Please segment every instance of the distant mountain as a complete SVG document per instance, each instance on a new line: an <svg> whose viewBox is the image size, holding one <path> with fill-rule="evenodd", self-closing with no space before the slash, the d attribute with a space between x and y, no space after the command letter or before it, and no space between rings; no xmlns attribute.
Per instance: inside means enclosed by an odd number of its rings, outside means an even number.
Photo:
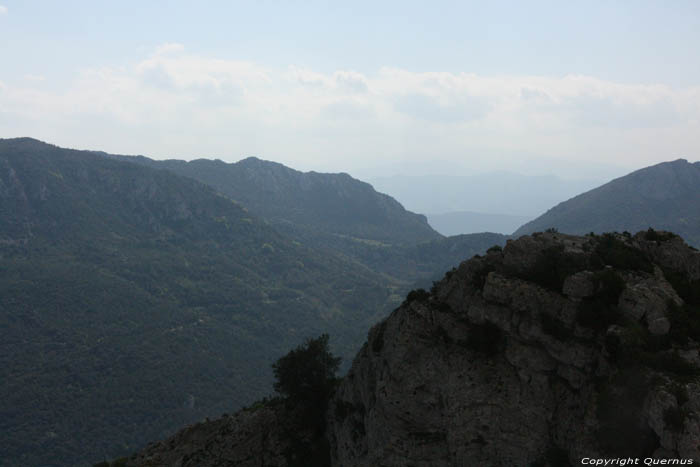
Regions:
<svg viewBox="0 0 700 467"><path fill-rule="evenodd" d="M409 210L422 213L438 213L464 211L534 217L544 212L555 204L601 184L605 180L570 180L549 175L543 176L529 176L508 172L491 172L469 176L447 175L402 176L374 178L368 180L377 190L393 196Z"/></svg>
<svg viewBox="0 0 700 467"><path fill-rule="evenodd" d="M188 162L177 160L156 161L142 156L106 156L166 170L201 181L227 196L238 201L254 214L266 220L279 231L309 247L333 255L339 255L389 277L405 286L399 293L406 293L406 287L425 284L445 270L455 266L463 259L485 251L489 246L505 244L505 236L488 233L445 238L429 226L425 217L406 210L394 199L373 189L371 185L344 174L303 173L274 162L251 158L234 163L203 159Z"/></svg>
<svg viewBox="0 0 700 467"><path fill-rule="evenodd" d="M541 216L517 229L513 235L518 236L547 229L551 227L567 233L580 234L591 232L616 231L626 231L633 232L650 228L672 231L682 236L689 244L700 246L700 162L690 163L682 158L674 161L659 164L636 171L559 204Z"/></svg>
<svg viewBox="0 0 700 467"><path fill-rule="evenodd" d="M466 211L457 211L438 214L426 214L429 224L437 231L442 234L447 236L483 232L496 232L504 234L509 234L526 222L533 218L529 216L519 216Z"/></svg>
<svg viewBox="0 0 700 467"><path fill-rule="evenodd" d="M399 300L393 279L340 256L320 253L284 236L233 201L200 182L171 173L99 156L90 152L63 149L27 138L0 140L0 415L0 465L84 465L131 450L151 439L160 438L181 425L239 407L267 393L271 379L270 363L305 338L327 332L332 335L339 354L351 355L365 336L369 324Z"/></svg>
<svg viewBox="0 0 700 467"><path fill-rule="evenodd" d="M429 225L424 216L407 211L392 197L376 191L369 184L353 178L347 174L303 173L278 163L251 157L235 163L226 163L219 160L200 159L189 162L178 160L157 161L143 157L123 157L123 159L157 168L166 169L181 175L196 179L214 188L221 193L239 202L251 211L275 224L289 224L312 230L390 244L410 244L441 238Z"/></svg>

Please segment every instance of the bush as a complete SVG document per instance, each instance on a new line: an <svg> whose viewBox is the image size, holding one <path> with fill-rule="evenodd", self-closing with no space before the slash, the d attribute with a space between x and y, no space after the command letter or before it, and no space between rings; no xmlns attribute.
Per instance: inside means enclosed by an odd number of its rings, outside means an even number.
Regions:
<svg viewBox="0 0 700 467"><path fill-rule="evenodd" d="M599 331L606 329L610 325L616 323L620 320L620 314L617 305L620 295L625 287L625 282L614 270L608 269L595 272L593 278L597 291L593 296L585 299L580 303L577 315L577 320L580 325Z"/></svg>
<svg viewBox="0 0 700 467"><path fill-rule="evenodd" d="M588 264L585 258L578 255L565 253L564 245L554 245L543 250L529 270L514 274L522 279L532 281L545 288L561 293L563 284L566 278L570 275L588 268Z"/></svg>
<svg viewBox="0 0 700 467"><path fill-rule="evenodd" d="M669 333L672 341L682 345L687 344L689 338L700 342L700 309L686 304L679 306L669 300L668 304L670 325L671 325Z"/></svg>
<svg viewBox="0 0 700 467"><path fill-rule="evenodd" d="M646 257L643 252L626 244L620 240L613 234L608 233L601 236L595 251L599 259L599 266L610 265L618 269L637 270L653 273L653 265Z"/></svg>
<svg viewBox="0 0 700 467"><path fill-rule="evenodd" d="M406 300L409 302L416 301L425 301L429 299L430 295L431 294L422 288L418 288L420 289L415 289L410 291L407 296Z"/></svg>
<svg viewBox="0 0 700 467"><path fill-rule="evenodd" d="M376 336L372 342L372 349L374 353L378 353L382 350L384 343L384 335L386 327L386 319L379 324Z"/></svg>
<svg viewBox="0 0 700 467"><path fill-rule="evenodd" d="M474 271L470 279L469 283L474 287L479 290L483 290L487 277L490 272L495 271L495 268L491 265L483 264L478 270Z"/></svg>
<svg viewBox="0 0 700 467"><path fill-rule="evenodd" d="M700 279L692 281L684 274L665 269L664 270L664 276L678 294L687 304L692 305L700 306Z"/></svg>

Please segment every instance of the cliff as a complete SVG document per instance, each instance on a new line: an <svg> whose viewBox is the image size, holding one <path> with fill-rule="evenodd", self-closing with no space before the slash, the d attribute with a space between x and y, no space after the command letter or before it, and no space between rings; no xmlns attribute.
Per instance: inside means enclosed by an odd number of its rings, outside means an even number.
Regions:
<svg viewBox="0 0 700 467"><path fill-rule="evenodd" d="M616 235L580 237L549 233L523 237L482 257L474 257L449 274L428 294L414 294L385 321L374 327L330 405L328 436L331 442L333 466L565 465L578 463L582 457L623 456L688 457L700 462L700 387L697 382L698 366L700 254L686 246L678 237L659 233L639 233L634 238Z"/></svg>
<svg viewBox="0 0 700 467"><path fill-rule="evenodd" d="M318 465L348 466L577 465L583 457L650 457L700 460L700 355L700 254L671 233L648 231L634 235L573 236L547 232L523 237L464 262L428 291L413 290L402 305L369 332L368 339L329 402L325 437L329 444L328 458ZM229 429L226 450L213 443L195 446L199 456L194 464L181 452L176 465L228 465L241 456L235 441L245 433L263 433L274 438L279 423L268 423L263 415L285 413L271 404L259 412L260 423L239 423ZM241 465L294 465L283 442L263 445ZM161 465L145 462L173 452L182 434L131 459L138 465ZM289 412L281 417L289 423Z"/></svg>

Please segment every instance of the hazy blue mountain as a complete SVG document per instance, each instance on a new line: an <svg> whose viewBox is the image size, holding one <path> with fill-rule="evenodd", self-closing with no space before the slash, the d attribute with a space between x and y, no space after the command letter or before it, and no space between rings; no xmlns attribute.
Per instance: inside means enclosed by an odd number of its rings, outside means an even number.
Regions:
<svg viewBox="0 0 700 467"><path fill-rule="evenodd" d="M531 222L527 223L514 232L514 237L552 227L564 232L579 234L590 232L617 231L628 231L633 232L651 227L657 230L666 230L675 232L683 237L689 244L700 246L700 162L690 163L682 158L638 170L559 204Z"/></svg>
<svg viewBox="0 0 700 467"><path fill-rule="evenodd" d="M528 176L507 172L492 172L468 176L433 175L417 176L400 176L373 178L368 181L378 190L393 196L409 210L422 213L439 213L465 211L534 217L541 214L555 204L599 185L603 180L567 180L552 176Z"/></svg>
<svg viewBox="0 0 700 467"><path fill-rule="evenodd" d="M495 232L503 234L509 234L526 222L533 218L529 216L519 216L500 214L495 214L466 211L457 211L438 214L426 214L429 224L437 231L442 234L447 236L483 232Z"/></svg>
<svg viewBox="0 0 700 467"><path fill-rule="evenodd" d="M332 334L337 353L350 356L365 337L367 326L397 301L393 280L337 255L322 254L289 239L233 201L200 182L171 173L99 156L90 152L63 149L27 138L0 140L0 370L0 457L2 465L81 465L132 450L148 440L163 436L181 425L237 408L269 392L271 378L270 363L305 338L325 332Z"/></svg>

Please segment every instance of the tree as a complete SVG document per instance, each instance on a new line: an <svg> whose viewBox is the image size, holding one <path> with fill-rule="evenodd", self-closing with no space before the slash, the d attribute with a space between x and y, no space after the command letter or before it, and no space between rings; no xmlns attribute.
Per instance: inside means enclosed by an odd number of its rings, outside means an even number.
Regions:
<svg viewBox="0 0 700 467"><path fill-rule="evenodd" d="M274 389L281 395L287 398L290 402L303 404L308 403L315 405L322 401L327 401L336 383L336 373L340 364L341 358L333 356L328 347L329 335L324 334L315 339L308 338L304 344L291 351L272 365L275 378Z"/></svg>
<svg viewBox="0 0 700 467"><path fill-rule="evenodd" d="M304 344L291 351L272 365L275 378L274 389L285 398L285 404L289 414L296 420L295 429L287 432L290 442L290 448L284 453L290 467L330 466L330 448L325 435L325 415L330 397L337 382L336 375L341 359L332 355L328 347L329 336L324 334L315 339L308 338Z"/></svg>

